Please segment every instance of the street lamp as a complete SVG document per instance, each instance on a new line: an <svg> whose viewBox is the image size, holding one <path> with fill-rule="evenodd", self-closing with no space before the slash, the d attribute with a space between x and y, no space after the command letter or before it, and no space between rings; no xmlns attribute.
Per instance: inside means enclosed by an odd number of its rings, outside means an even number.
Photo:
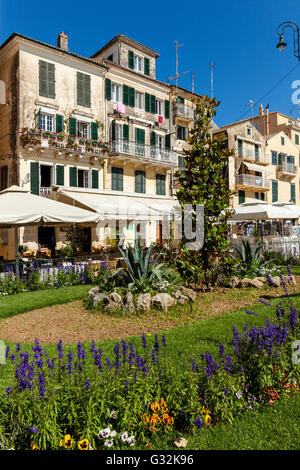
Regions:
<svg viewBox="0 0 300 470"><path fill-rule="evenodd" d="M284 31L286 28L290 28L293 30L294 46L294 54L296 58L300 61L300 57L299 36L299 28L296 23L289 21L287 21L280 24L277 29L277 33L279 36L279 41L277 45L275 46L280 50L278 51L283 51L287 44L284 41Z"/></svg>

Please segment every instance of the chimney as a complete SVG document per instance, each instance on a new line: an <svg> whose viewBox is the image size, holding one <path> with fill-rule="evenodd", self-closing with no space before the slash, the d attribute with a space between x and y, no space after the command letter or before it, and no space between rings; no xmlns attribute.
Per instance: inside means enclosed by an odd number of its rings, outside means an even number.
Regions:
<svg viewBox="0 0 300 470"><path fill-rule="evenodd" d="M259 115L262 116L264 115L264 109L262 103L259 108Z"/></svg>
<svg viewBox="0 0 300 470"><path fill-rule="evenodd" d="M57 47L60 48L60 49L68 52L68 37L66 33L62 32L61 32L57 39Z"/></svg>
<svg viewBox="0 0 300 470"><path fill-rule="evenodd" d="M266 132L268 136L270 132L269 117L269 105L267 105L266 108Z"/></svg>

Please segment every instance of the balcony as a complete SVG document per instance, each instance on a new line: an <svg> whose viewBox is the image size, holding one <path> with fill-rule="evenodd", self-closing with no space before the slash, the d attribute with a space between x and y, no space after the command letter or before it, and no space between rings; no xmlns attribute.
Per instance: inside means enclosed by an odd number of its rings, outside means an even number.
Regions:
<svg viewBox="0 0 300 470"><path fill-rule="evenodd" d="M51 193L52 192L51 187L40 187L40 196L44 197L49 198Z"/></svg>
<svg viewBox="0 0 300 470"><path fill-rule="evenodd" d="M294 164L285 162L277 166L277 176L278 178L282 177L291 178L291 179L295 177L297 173L297 168Z"/></svg>
<svg viewBox="0 0 300 470"><path fill-rule="evenodd" d="M82 154L87 154L90 156L97 156L108 152L109 148L109 144L101 141L86 139L74 136L66 135L62 133L57 133L35 129L22 129L20 137L20 142L23 147L29 149L37 147L41 150L45 150L46 149L60 151L65 153Z"/></svg>
<svg viewBox="0 0 300 470"><path fill-rule="evenodd" d="M245 174L240 174L236 176L236 181L235 179L236 186L247 189L248 188L258 188L262 190L269 190L271 185L271 180L263 178L263 177Z"/></svg>
<svg viewBox="0 0 300 470"><path fill-rule="evenodd" d="M155 146L151 146L140 143L133 142L126 140L119 139L111 142L111 155L128 155L139 160L144 160L153 162L158 163L162 163L177 166L177 157L176 153L170 150L161 148Z"/></svg>
<svg viewBox="0 0 300 470"><path fill-rule="evenodd" d="M237 153L238 158L241 158L247 161L249 161L264 164L270 164L271 158L270 160L270 155L262 153L261 152L257 153L253 150L253 151L249 149L239 149L238 148Z"/></svg>
<svg viewBox="0 0 300 470"><path fill-rule="evenodd" d="M193 120L194 118L194 110L192 107L182 104L176 103L174 108L174 112L175 116L189 120Z"/></svg>

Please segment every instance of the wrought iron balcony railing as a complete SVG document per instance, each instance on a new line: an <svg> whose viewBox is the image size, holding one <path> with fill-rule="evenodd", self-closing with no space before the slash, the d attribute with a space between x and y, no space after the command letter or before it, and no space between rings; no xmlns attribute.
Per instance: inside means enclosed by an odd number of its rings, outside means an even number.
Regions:
<svg viewBox="0 0 300 470"><path fill-rule="evenodd" d="M255 187L267 189L271 188L270 187L271 180L270 179L266 179L262 177L251 175L245 174L241 174L236 176L236 185L250 186Z"/></svg>
<svg viewBox="0 0 300 470"><path fill-rule="evenodd" d="M122 139L118 139L111 142L111 154L123 154L128 155L139 158L158 162L162 162L169 163L173 165L177 165L177 155L173 151L155 146L147 145Z"/></svg>

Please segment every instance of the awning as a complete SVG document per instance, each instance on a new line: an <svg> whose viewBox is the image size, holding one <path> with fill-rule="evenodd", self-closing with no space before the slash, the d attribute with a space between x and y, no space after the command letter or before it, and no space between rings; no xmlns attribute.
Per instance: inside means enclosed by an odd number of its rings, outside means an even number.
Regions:
<svg viewBox="0 0 300 470"><path fill-rule="evenodd" d="M124 193L117 194L111 191L87 190L82 189L78 190L69 190L62 187L53 193L56 200L70 204L75 204L92 210L98 213L106 220L161 220L165 217L170 218L177 208L180 207L176 199L168 197L142 197L130 195L124 195Z"/></svg>
<svg viewBox="0 0 300 470"><path fill-rule="evenodd" d="M247 167L249 170L258 172L267 173L269 172L268 168L255 164L250 163L246 162L243 162Z"/></svg>

